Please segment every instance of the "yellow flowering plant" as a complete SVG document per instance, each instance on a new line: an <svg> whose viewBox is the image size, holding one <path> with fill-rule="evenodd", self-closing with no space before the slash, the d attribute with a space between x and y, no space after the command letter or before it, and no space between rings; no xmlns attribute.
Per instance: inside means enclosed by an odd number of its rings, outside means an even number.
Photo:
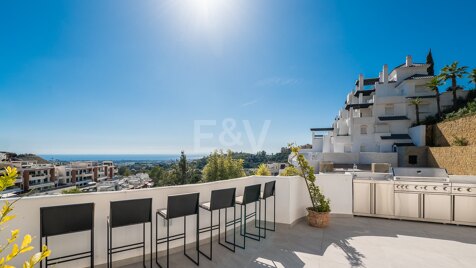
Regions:
<svg viewBox="0 0 476 268"><path fill-rule="evenodd" d="M11 235L4 244L0 244L0 268L15 268L8 263L20 255L35 249L31 245L32 241L32 237L28 234L24 236L21 244L17 243L20 231L17 229L11 231ZM4 172L0 175L0 192L11 186L13 186L18 175L16 168L7 167ZM20 199L18 199L13 202L5 201L0 213L0 232L4 231L6 223L15 218L15 215L11 215L14 203ZM29 268L33 267L51 254L51 251L43 244L41 252L36 253L23 263L23 268Z"/></svg>

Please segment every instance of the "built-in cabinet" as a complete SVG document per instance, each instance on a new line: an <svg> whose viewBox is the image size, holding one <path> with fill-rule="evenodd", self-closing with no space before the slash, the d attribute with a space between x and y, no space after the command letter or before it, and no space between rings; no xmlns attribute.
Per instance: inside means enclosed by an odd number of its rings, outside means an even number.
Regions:
<svg viewBox="0 0 476 268"><path fill-rule="evenodd" d="M476 226L476 195L429 193L398 191L395 190L393 181L356 179L353 184L353 209L354 215L404 219L457 224L472 225Z"/></svg>
<svg viewBox="0 0 476 268"><path fill-rule="evenodd" d="M393 183L389 183L388 181L362 180L355 180L354 185L353 194L354 214L365 215L394 216L394 198Z"/></svg>
<svg viewBox="0 0 476 268"><path fill-rule="evenodd" d="M403 218L420 218L420 194L416 193L408 193L397 192L395 195L395 216Z"/></svg>
<svg viewBox="0 0 476 268"><path fill-rule="evenodd" d="M454 204L454 221L458 223L465 224L476 224L476 196L471 196L455 195L453 200Z"/></svg>

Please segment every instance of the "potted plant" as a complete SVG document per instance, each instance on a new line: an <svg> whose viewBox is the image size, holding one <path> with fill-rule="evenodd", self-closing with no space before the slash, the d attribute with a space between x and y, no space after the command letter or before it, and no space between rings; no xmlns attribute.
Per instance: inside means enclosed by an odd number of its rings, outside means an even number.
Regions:
<svg viewBox="0 0 476 268"><path fill-rule="evenodd" d="M324 196L321 192L319 187L315 183L316 178L314 172L314 168L311 166L309 164L302 154L299 153L300 148L294 145L290 145L291 150L293 159L295 159L300 170L300 175L304 178L312 204L312 207L307 207L307 218L308 224L314 227L322 228L327 226L329 222L330 204L330 200Z"/></svg>

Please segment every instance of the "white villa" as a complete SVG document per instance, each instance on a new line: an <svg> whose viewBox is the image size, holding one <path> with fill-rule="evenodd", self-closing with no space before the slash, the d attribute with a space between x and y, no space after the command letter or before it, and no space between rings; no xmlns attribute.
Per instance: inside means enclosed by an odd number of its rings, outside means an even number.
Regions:
<svg viewBox="0 0 476 268"><path fill-rule="evenodd" d="M377 78L366 78L360 74L353 90L347 94L345 105L339 110L338 115L331 127L319 128L311 128L312 134L312 149L300 150L312 164L317 167L320 161L328 161L338 164L354 164L389 163L393 166L398 166L397 148L401 146L425 146L425 126L412 127L416 122L416 114L415 107L410 104L410 100L418 97L423 100L423 104L419 106L420 121L437 114L436 94L425 85L434 77L428 74L429 63L414 63L411 56L407 56L405 63L398 66L389 73L386 63ZM440 97L442 110L452 105L452 97L451 92L444 92ZM458 89L458 97L465 97L467 92Z"/></svg>

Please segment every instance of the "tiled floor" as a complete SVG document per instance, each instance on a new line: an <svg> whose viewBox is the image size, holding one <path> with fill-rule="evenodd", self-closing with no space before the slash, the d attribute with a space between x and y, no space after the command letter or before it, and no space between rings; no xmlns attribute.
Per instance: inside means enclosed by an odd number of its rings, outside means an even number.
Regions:
<svg viewBox="0 0 476 268"><path fill-rule="evenodd" d="M335 267L374 267L378 268L391 267L402 267L406 268L415 267L476 267L476 228L448 225L356 217L333 217L329 227L325 229L318 229L310 227L304 222L298 224L291 228L280 228L276 233L268 232L268 237L260 242L248 239L246 250L238 249L236 253L232 253L215 243L213 262L201 256L200 261L200 267ZM181 253L171 255L171 267L197 267ZM143 267L138 264L127 267Z"/></svg>

